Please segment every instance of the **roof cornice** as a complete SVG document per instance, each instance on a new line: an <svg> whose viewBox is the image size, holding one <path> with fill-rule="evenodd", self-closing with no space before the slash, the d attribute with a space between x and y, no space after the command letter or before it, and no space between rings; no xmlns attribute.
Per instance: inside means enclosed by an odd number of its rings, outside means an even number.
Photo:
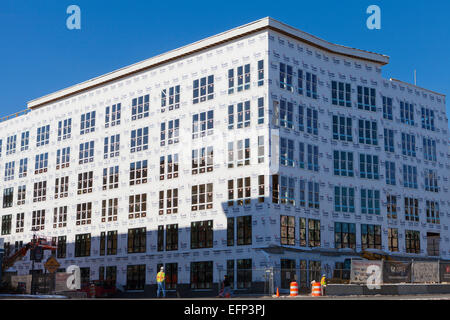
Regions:
<svg viewBox="0 0 450 320"><path fill-rule="evenodd" d="M266 30L272 30L332 53L356 58L383 65L388 63L389 57L379 54L334 44L321 39L302 31L289 26L269 17L267 17L250 23L218 34L193 43L122 68L55 92L36 99L32 100L27 103L28 108L34 109L60 100L104 85L111 82L119 80L150 69L225 43L256 33Z"/></svg>

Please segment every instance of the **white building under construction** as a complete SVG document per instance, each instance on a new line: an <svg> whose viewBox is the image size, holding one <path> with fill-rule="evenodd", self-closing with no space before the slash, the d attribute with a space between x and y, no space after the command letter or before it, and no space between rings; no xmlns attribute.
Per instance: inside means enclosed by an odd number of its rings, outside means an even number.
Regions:
<svg viewBox="0 0 450 320"><path fill-rule="evenodd" d="M274 267L277 286L285 289L294 277L302 286L324 273L331 277L334 270L344 269L346 259L360 257L371 252L396 259L450 259L448 224L450 220L448 123L444 95L397 80L382 78L382 67L389 62L388 56L330 43L268 17L30 101L24 114L0 122L1 233L7 257L37 235L52 240L57 247L55 254L62 270L73 264L80 266L82 280L107 279L137 295L155 295L156 271L164 264L167 277L166 288L189 294L217 294L216 284L228 273L235 289L243 292L261 289L264 284L265 269ZM14 265L18 274L30 274L32 262L28 256ZM43 263L36 263L34 268L43 270Z"/></svg>

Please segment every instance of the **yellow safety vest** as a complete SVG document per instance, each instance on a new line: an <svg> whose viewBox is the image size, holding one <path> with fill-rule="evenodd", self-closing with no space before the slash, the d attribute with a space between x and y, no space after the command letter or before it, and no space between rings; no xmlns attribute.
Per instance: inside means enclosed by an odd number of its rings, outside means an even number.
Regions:
<svg viewBox="0 0 450 320"><path fill-rule="evenodd" d="M326 286L326 278L324 277L322 277L321 281L321 285L324 286Z"/></svg>
<svg viewBox="0 0 450 320"><path fill-rule="evenodd" d="M165 278L165 273L163 272L159 272L157 275L157 282L163 282Z"/></svg>

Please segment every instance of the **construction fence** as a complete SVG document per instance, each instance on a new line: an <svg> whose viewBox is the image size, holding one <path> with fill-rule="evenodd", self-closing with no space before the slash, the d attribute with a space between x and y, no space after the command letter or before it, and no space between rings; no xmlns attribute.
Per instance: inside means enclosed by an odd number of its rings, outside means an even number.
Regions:
<svg viewBox="0 0 450 320"><path fill-rule="evenodd" d="M227 274L233 292L237 295L254 294L262 294L271 295L275 293L277 288L282 292L289 292L290 282L297 282L300 293L310 293L312 280L318 282L325 273L327 284L389 284L412 283L421 284L444 283L450 283L450 262L413 261L409 262L398 262L379 260L361 260L353 259L346 269L336 268L332 269L326 266L318 264L310 268L290 267L286 268L278 267L272 267L258 268L217 270L218 273L214 272L214 280L211 275L205 275L199 282L204 289L221 290L221 282ZM57 273L53 274L43 274L11 276L11 285L26 294L32 292L46 294L67 291L67 281L69 274L65 273ZM183 285L192 288L192 284L175 284L174 288Z"/></svg>
<svg viewBox="0 0 450 320"><path fill-rule="evenodd" d="M380 284L417 283L419 284L436 283L450 283L450 262L429 261L393 262L394 261L374 260L370 261L364 260L352 260L351 267L350 282L357 284L379 283Z"/></svg>
<svg viewBox="0 0 450 320"><path fill-rule="evenodd" d="M237 295L249 293L254 294L266 294L271 295L275 293L277 288L282 292L289 290L291 282L298 282L299 292L310 292L311 281L319 282L325 271L319 267L310 269L295 268L266 267L268 268L237 269L239 270L218 270L219 274L218 276L221 281L226 274L231 284L232 291ZM336 281L341 281L342 277L350 276L350 270L342 270L338 272L340 279ZM220 293L221 287L221 282L218 287Z"/></svg>
<svg viewBox="0 0 450 320"><path fill-rule="evenodd" d="M9 277L9 283L11 284L11 288L18 293L29 294L50 294L59 293L63 292L68 291L67 284L67 280L70 275L64 272L60 273L47 273L43 274L13 275Z"/></svg>
<svg viewBox="0 0 450 320"><path fill-rule="evenodd" d="M271 294L275 293L277 288L284 291L288 291L290 287L290 282L297 282L300 292L310 293L312 281L320 282L322 275L326 276L327 284L368 284L369 282L379 284L389 284L412 283L419 284L450 283L450 262L444 262L415 261L407 262L396 262L380 260L352 260L350 268L346 269L328 269L319 267L309 269L297 268L287 268L271 267L260 269L255 268L249 269L231 270L231 272L226 270L219 270L219 279L223 279L224 275L228 275L228 279L232 285L233 292L238 293L252 293ZM221 287L219 284L219 292Z"/></svg>

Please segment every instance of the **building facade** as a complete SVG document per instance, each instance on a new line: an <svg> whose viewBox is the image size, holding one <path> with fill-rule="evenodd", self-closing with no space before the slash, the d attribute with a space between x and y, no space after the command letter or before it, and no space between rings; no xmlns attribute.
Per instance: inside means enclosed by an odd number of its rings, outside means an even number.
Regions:
<svg viewBox="0 0 450 320"><path fill-rule="evenodd" d="M0 122L0 169L2 180L1 236L4 240L6 254L10 254L37 235L52 240L57 247L55 254L63 270L72 264L80 267L82 282L95 279L109 279L129 292L147 294L155 286L157 269L165 265L167 290L187 290L192 294L216 294L216 284L228 273L236 290L250 291L264 285L266 268L275 268L277 286L284 287L294 278L305 284L325 273L331 277L334 270L343 269L345 259L360 257L365 251L383 254L400 259L448 259L450 254L448 223L450 157L444 95L393 79L384 79L380 71L389 60L387 56L332 44L269 18L265 18L29 102L26 114ZM29 255L14 266L19 274L29 274L31 267ZM42 263L36 263L35 268L43 270Z"/></svg>

